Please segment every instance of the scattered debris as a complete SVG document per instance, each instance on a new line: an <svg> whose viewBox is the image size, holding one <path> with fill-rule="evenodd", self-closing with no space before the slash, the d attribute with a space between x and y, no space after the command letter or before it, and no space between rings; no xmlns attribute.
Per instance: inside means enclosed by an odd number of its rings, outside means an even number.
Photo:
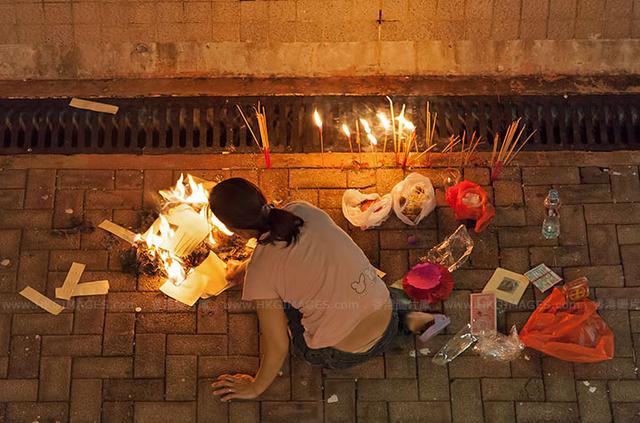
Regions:
<svg viewBox="0 0 640 423"><path fill-rule="evenodd" d="M2 259L4 260L0 261L0 265L4 267L8 267L10 265L11 261L8 259Z"/></svg>
<svg viewBox="0 0 640 423"><path fill-rule="evenodd" d="M113 234L114 235L124 240L130 244L134 243L136 237L135 233L112 222L105 219L98 227Z"/></svg>
<svg viewBox="0 0 640 423"><path fill-rule="evenodd" d="M28 286L18 293L39 307L52 314L57 315L61 313L65 308L52 300L43 295L29 286Z"/></svg>
<svg viewBox="0 0 640 423"><path fill-rule="evenodd" d="M61 237L74 234L81 233L81 234L88 233L92 233L95 229L93 224L88 221L83 220L71 227L67 228L57 229L53 229L51 232L52 235Z"/></svg>
<svg viewBox="0 0 640 423"><path fill-rule="evenodd" d="M412 357L416 357L416 351L414 350L410 350L409 352L409 356Z"/></svg>
<svg viewBox="0 0 640 423"><path fill-rule="evenodd" d="M431 350L430 349L425 347L418 350L420 354L426 356L430 354L431 352Z"/></svg>
<svg viewBox="0 0 640 423"><path fill-rule="evenodd" d="M590 382L588 381L583 381L583 384L588 387L589 385L590 387Z"/></svg>
<svg viewBox="0 0 640 423"><path fill-rule="evenodd" d="M590 387L589 390L590 393L595 393L597 390L597 388L595 387Z"/></svg>
<svg viewBox="0 0 640 423"><path fill-rule="evenodd" d="M65 213L68 214L73 214L74 212L75 211L71 208L67 208L66 210L65 208Z"/></svg>
<svg viewBox="0 0 640 423"><path fill-rule="evenodd" d="M339 400L337 395L336 394L333 394L327 399L327 403L331 404L332 403L337 403Z"/></svg>
<svg viewBox="0 0 640 423"><path fill-rule="evenodd" d="M61 288L56 289L56 298L67 300L71 298L73 292L80 279L85 268L85 265L81 263L73 262L69 271Z"/></svg>
<svg viewBox="0 0 640 423"><path fill-rule="evenodd" d="M142 310L142 308L140 307L136 307L135 310L135 312L140 313Z"/></svg>
<svg viewBox="0 0 640 423"><path fill-rule="evenodd" d="M85 100L77 98L72 98L71 103L70 101L69 106L80 109L86 110L103 113L113 114L115 115L119 110L118 106L111 105L103 103Z"/></svg>
<svg viewBox="0 0 640 423"><path fill-rule="evenodd" d="M71 297L81 296L104 295L108 293L109 288L109 284L108 280L99 280L101 281L96 281L81 283L77 284L74 288L71 294ZM57 298L60 298L60 294L63 294L62 288L56 288L55 292Z"/></svg>

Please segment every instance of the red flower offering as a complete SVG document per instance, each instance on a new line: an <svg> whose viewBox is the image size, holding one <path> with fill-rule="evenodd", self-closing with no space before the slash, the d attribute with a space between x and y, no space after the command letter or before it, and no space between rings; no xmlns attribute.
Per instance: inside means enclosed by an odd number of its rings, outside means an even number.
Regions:
<svg viewBox="0 0 640 423"><path fill-rule="evenodd" d="M407 295L412 299L418 301L425 301L430 304L445 300L449 297L452 291L454 282L451 274L446 267L436 263L428 262L416 264L403 279L403 288Z"/></svg>

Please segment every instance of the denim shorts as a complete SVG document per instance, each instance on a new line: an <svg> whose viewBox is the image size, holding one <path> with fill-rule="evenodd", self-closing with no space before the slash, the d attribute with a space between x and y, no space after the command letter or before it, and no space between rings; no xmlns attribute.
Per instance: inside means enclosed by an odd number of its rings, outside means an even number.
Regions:
<svg viewBox="0 0 640 423"><path fill-rule="evenodd" d="M368 351L361 353L352 353L343 351L330 347L315 349L308 347L303 335L305 330L301 322L302 313L286 302L284 308L288 321L293 346L302 357L312 365L330 369L346 369L360 364L389 350L393 345L398 336L409 333L404 326L404 315L408 310L406 306L407 302L406 298L401 290L390 288L390 295L393 306L391 318L386 330L376 344Z"/></svg>

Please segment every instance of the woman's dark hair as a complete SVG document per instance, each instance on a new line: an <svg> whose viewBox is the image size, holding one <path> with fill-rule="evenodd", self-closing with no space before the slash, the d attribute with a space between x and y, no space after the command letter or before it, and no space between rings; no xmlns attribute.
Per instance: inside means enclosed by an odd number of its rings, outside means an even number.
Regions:
<svg viewBox="0 0 640 423"><path fill-rule="evenodd" d="M278 241L285 241L287 246L297 241L300 233L300 228L305 223L301 218L288 211L276 208L268 203L265 197L257 186L242 178L231 178L218 183L211 191L209 198L210 208L214 215L227 226L232 228L256 230L262 235L268 235L259 241L260 244L269 244Z"/></svg>

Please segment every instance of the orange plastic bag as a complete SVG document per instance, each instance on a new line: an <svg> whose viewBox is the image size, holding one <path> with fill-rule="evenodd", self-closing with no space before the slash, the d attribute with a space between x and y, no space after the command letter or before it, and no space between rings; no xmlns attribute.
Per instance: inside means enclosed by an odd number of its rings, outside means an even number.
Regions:
<svg viewBox="0 0 640 423"><path fill-rule="evenodd" d="M564 293L555 287L552 292L535 310L520 333L520 339L527 346L549 355L566 361L586 363L603 361L613 358L614 352L614 338L613 333L606 323L597 313L598 304L588 299L573 303L567 303Z"/></svg>

